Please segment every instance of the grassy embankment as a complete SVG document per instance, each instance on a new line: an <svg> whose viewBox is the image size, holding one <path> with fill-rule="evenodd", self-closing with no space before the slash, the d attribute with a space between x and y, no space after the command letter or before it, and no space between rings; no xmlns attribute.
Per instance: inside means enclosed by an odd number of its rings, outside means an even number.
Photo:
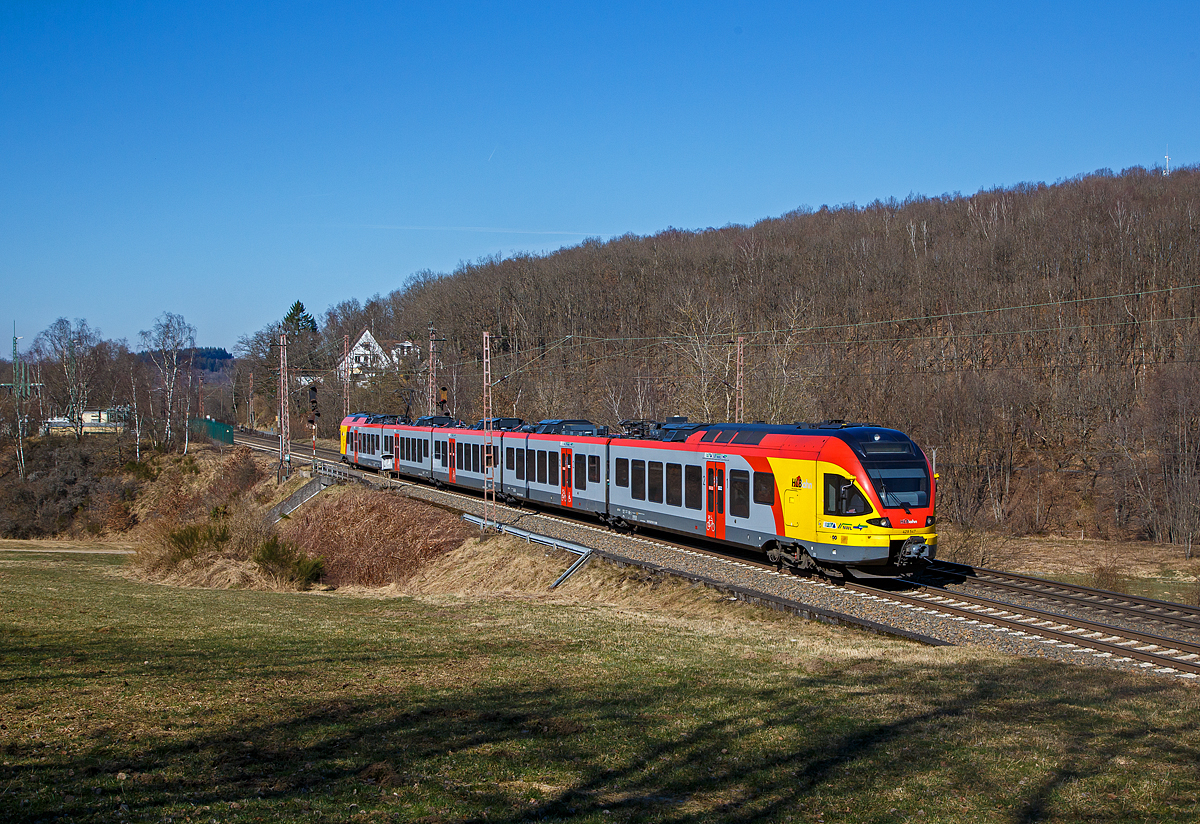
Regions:
<svg viewBox="0 0 1200 824"><path fill-rule="evenodd" d="M1009 658L969 649L927 648L763 613L672 582L652 584L601 565L587 568L549 601L543 586L567 561L511 545L498 563L452 554L408 584L409 598L183 589L129 580L125 557L0 553L0 820L11 821L489 820L642 821L1191 821L1199 817L1200 690L1168 680ZM520 563L522 574L506 581L502 569ZM512 588L517 578L532 579L525 593ZM508 594L481 598L480 588Z"/></svg>

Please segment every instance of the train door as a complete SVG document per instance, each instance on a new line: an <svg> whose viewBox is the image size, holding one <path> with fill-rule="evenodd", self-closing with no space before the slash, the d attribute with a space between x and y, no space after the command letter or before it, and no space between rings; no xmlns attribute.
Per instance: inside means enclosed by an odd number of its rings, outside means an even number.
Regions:
<svg viewBox="0 0 1200 824"><path fill-rule="evenodd" d="M706 536L724 541L725 535L725 463L709 461L706 465Z"/></svg>
<svg viewBox="0 0 1200 824"><path fill-rule="evenodd" d="M572 448L562 448L560 458L560 501L563 506L568 507L573 507L572 476Z"/></svg>
<svg viewBox="0 0 1200 824"><path fill-rule="evenodd" d="M452 484L456 483L456 460L457 456L456 445L456 441L454 437L448 438L448 450L449 460L448 465L449 473L449 482Z"/></svg>

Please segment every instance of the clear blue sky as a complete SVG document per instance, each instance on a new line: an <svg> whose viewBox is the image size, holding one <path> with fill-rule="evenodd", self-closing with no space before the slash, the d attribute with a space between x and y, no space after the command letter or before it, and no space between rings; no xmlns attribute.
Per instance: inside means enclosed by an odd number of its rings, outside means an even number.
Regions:
<svg viewBox="0 0 1200 824"><path fill-rule="evenodd" d="M332 302L392 291L419 270L445 271L484 255L551 250L593 237L747 223L797 208L1057 180L1102 168L1160 165L1169 145L1173 165L1200 163L1200 5L1193 3L828 3L548 3L70 2L8 0L0 5L0 280L5 286L0 341L15 319L26 342L60 316L86 319L110 338L135 339L164 310L180 313L197 327L200 345L225 346L281 317L298 298L318 317Z"/></svg>

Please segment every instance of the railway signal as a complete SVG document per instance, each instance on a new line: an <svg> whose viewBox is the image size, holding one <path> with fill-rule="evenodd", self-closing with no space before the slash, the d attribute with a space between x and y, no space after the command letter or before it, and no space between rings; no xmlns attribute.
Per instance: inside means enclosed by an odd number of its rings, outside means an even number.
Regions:
<svg viewBox="0 0 1200 824"><path fill-rule="evenodd" d="M315 426L316 422L316 418L320 418L320 412L318 406L318 393L316 385L309 385L309 394L310 412L308 420L309 424Z"/></svg>

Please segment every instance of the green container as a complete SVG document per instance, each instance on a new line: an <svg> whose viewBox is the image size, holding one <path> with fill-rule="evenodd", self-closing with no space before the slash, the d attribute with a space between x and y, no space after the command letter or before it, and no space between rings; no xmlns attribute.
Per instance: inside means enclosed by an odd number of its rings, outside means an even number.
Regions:
<svg viewBox="0 0 1200 824"><path fill-rule="evenodd" d="M219 442L232 446L234 443L233 426L209 419L190 419L189 424L191 435L197 438L208 438L215 442Z"/></svg>

